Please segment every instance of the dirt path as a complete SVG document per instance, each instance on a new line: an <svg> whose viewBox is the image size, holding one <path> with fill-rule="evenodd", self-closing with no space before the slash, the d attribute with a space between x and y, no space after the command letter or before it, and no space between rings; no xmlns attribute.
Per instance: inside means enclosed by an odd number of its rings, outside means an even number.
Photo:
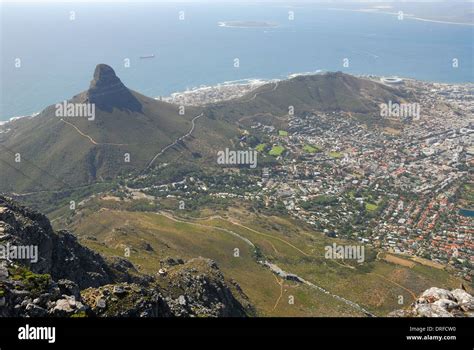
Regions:
<svg viewBox="0 0 474 350"><path fill-rule="evenodd" d="M277 275L272 275L274 276L277 283L280 287L280 293L273 308L273 312L275 310L279 303L283 295L283 280L279 280L276 276Z"/></svg>
<svg viewBox="0 0 474 350"><path fill-rule="evenodd" d="M259 261L259 263L269 269L276 275L283 274L284 276L291 275L295 277L299 282L330 296L340 301L362 313L375 318L375 315L371 313L358 304L352 301L332 293L325 289L294 274L288 273L280 268L275 264L264 261ZM173 215L166 212L159 212L155 214L165 217L173 221L210 229L213 229L228 233L242 240L255 249L256 247L252 241L233 231L226 229L197 223L176 218ZM231 223L253 231L254 230L237 223L229 221ZM309 255L290 244L294 248L307 256ZM281 298L278 298L276 305L277 305ZM260 233L266 236L271 236L266 234ZM281 295L282 293L282 287L281 285ZM282 241L287 243L286 241Z"/></svg>
<svg viewBox="0 0 474 350"><path fill-rule="evenodd" d="M277 81L272 84L275 84L271 90L261 91L262 92L257 92L249 99L242 102L249 102L255 100L258 95L261 94L268 92L271 92L276 90L278 86L279 82Z"/></svg>
<svg viewBox="0 0 474 350"><path fill-rule="evenodd" d="M234 219L232 218L228 218L230 219L226 220L234 225L239 226L250 231L263 236L269 237L269 238L277 240L291 247L299 252L304 255L309 257L310 255L306 253L292 244L278 237L277 237L257 231L249 227L243 225L239 223Z"/></svg>
<svg viewBox="0 0 474 350"><path fill-rule="evenodd" d="M417 299L416 294L411 290L398 283L391 280L387 278L382 275L372 272L371 274L375 275L384 280L398 287L403 289L409 293L413 298L415 300Z"/></svg>
<svg viewBox="0 0 474 350"><path fill-rule="evenodd" d="M129 144L113 143L100 143L96 141L90 136L82 132L78 127L71 123L66 121L65 120L61 118L60 120L65 123L71 126L82 136L88 139L92 144L97 145L104 145L121 146L125 146Z"/></svg>

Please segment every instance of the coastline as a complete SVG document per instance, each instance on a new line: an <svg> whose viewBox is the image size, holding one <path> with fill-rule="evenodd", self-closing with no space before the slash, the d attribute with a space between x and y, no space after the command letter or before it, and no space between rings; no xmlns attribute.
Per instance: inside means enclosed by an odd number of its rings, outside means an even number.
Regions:
<svg viewBox="0 0 474 350"><path fill-rule="evenodd" d="M415 44L410 48L405 45L412 45L411 41L403 40L402 32L398 33L397 4L372 6L369 2L352 6L336 3L331 6L324 5L318 13L335 20L327 23L315 15L316 21L313 26L313 18L308 18L308 23L298 20L292 24L281 17L275 17L272 12L258 12L251 15L235 11L224 14L217 14L207 21L202 33L206 35L216 35L233 40L242 36L251 38L252 48L246 53L247 57L242 62L249 71L243 73L233 69L231 59L241 54L221 58L217 50L219 70L214 71L212 64L203 63L203 69L196 75L190 70L189 77L181 77L179 71L175 71L173 59L163 57L163 62L156 60L143 62L137 61L135 66L124 74L124 79L130 79L130 87L152 97L184 91L188 87L197 86L203 79L206 84L213 84L225 79L257 75L263 75L267 78L282 78L294 66L295 70L310 70L314 65L335 70L345 70L340 62L341 57L351 57L350 73L369 74L373 71L381 75L406 75L418 80L430 82L473 83L472 70L472 30L474 23L462 23L462 21L469 22L470 17L460 15L458 11L444 13L439 10L409 10L405 15L406 19L421 21L404 23L419 32L419 37L424 38L431 30L446 34L430 43L430 50L436 51L446 46L447 57L442 53L435 55L425 53L422 45ZM0 120L0 125L10 122L14 118L21 118L42 110L45 106L43 100L54 102L59 95L61 99L68 97L77 91L64 93L62 87L36 67L36 63L29 68L38 73L38 79L23 74L20 79L5 80L5 97ZM343 47L345 35L335 36L333 45L338 51L328 51L319 55L317 45L306 45L307 49L297 53L294 58L278 46L279 41L291 43L292 38L307 38L314 32L320 34L316 28L321 25L328 26L333 22L343 24L347 18L347 23L364 25L363 30L350 34L355 42ZM393 28L391 40L366 26L361 20L369 22L371 26L379 22L389 22L388 28L380 27L389 34ZM29 85L51 83L51 88L45 89L42 96L30 92ZM273 29L263 26L257 26L258 23L269 23L273 20L279 22L281 28ZM459 68L451 71L449 51L459 61ZM153 65L163 75L158 82L147 77L154 73ZM267 47L267 41L274 58L266 64L267 56L261 46ZM125 54L107 56L107 62L120 62ZM263 28L259 30L220 30L216 25L231 28ZM354 15L355 12L386 14L394 17ZM73 73L70 78L76 84L81 81L83 74ZM152 49L140 49L134 55L152 53ZM390 44L385 43L398 43L402 46L392 49ZM233 45L245 45L245 41L239 39ZM58 61L64 72L70 69ZM447 25L430 24L422 22L442 23ZM333 11L350 11L353 15L346 13ZM248 19L248 21L235 21L240 18ZM213 62L208 57L202 62ZM137 75L129 72L137 69ZM237 24L254 23L248 26ZM447 27L453 23L458 27ZM175 45L174 41L170 41L170 45ZM50 76L56 76L52 70ZM202 30L197 25L195 30ZM176 73L170 77L170 72ZM175 80L173 76L180 76ZM311 41L305 40L303 44ZM409 50L409 56L405 57ZM449 38L460 38L455 40Z"/></svg>
<svg viewBox="0 0 474 350"><path fill-rule="evenodd" d="M150 97L157 100L175 104L192 105L187 103L188 99L206 98L206 103L202 102L194 105L202 105L210 103L225 101L241 97L247 93L265 84L274 83L290 79L300 76L322 74L329 71L319 70L294 73L289 74L285 77L281 78L266 79L260 78L247 78L229 81L225 81L214 85L202 85L191 88L187 90L176 91L168 95L164 96ZM428 83L434 83L444 85L474 85L474 82L466 82L450 83L434 81L426 81L409 77L396 76L404 81L418 81ZM0 120L0 127L19 119L36 117L41 111L28 115L16 116L12 117L7 120ZM354 76L373 80L376 79L383 85L382 79L390 76L378 76L370 74L363 74L347 73ZM227 98L217 97L211 95L218 94L227 94Z"/></svg>
<svg viewBox="0 0 474 350"><path fill-rule="evenodd" d="M266 79L258 78L249 78L223 82L215 85L203 85L183 91L176 91L167 96L154 97L154 99L170 103L188 105L199 105L201 106L206 104L225 101L241 97L263 85L271 83L277 83L283 80L295 78L296 76L321 74L323 70L312 71L295 73L290 74L283 78ZM193 103L188 103L189 99L195 102Z"/></svg>
<svg viewBox="0 0 474 350"><path fill-rule="evenodd" d="M426 22L455 25L474 26L474 22L458 22L446 21L434 19L419 17L413 14L404 13L404 19L408 19ZM398 16L400 14L397 12L381 11L377 8L355 9L333 8L329 8L328 10L335 11L343 11L363 13L383 14L386 15Z"/></svg>
<svg viewBox="0 0 474 350"><path fill-rule="evenodd" d="M225 89L234 90L229 98L223 99L219 99L219 101L229 100L230 99L239 97L252 90L266 84L279 81L293 78L297 76L319 74L323 72L322 70L316 70L314 71L292 73L283 78L266 79L258 78L249 78L227 81L212 85L202 85L191 88L187 90L175 91L169 95L152 97L156 100L160 100L171 103L179 103L182 98L177 96L190 96L197 94L204 94L207 92L212 92L221 89ZM0 127L16 120L29 117L34 117L41 113L41 111L29 115L13 116L6 120L0 120ZM236 93L235 88L241 88L240 93Z"/></svg>
<svg viewBox="0 0 474 350"><path fill-rule="evenodd" d="M14 121L25 118L33 118L40 114L41 112L41 111L39 112L35 112L29 115L16 116L12 117L7 120L2 121L1 119L0 121L0 127Z"/></svg>

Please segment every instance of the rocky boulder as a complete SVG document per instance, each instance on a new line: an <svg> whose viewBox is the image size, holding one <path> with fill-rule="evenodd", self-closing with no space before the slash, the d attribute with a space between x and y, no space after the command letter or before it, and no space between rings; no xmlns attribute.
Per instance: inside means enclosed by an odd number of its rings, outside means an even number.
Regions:
<svg viewBox="0 0 474 350"><path fill-rule="evenodd" d="M235 317L240 317L254 314L254 310L246 296L235 281L226 281L222 273L219 269L215 261L209 259L199 258L189 260L183 264L179 264L171 267L166 275L158 279L160 285L165 285L170 291L166 299L170 308L174 315L179 316L190 316Z"/></svg>
<svg viewBox="0 0 474 350"><path fill-rule="evenodd" d="M422 293L420 297L408 308L391 312L388 316L391 317L474 317L474 297L462 289L457 289L450 291L440 288L432 287Z"/></svg>

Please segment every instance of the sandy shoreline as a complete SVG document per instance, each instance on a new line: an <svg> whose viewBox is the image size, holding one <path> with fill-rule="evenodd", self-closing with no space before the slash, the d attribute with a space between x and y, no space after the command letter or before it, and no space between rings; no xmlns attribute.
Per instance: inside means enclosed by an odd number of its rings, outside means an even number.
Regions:
<svg viewBox="0 0 474 350"><path fill-rule="evenodd" d="M204 104L219 102L241 97L263 85L289 79L303 75L313 75L321 73L321 69L315 71L303 72L290 74L282 79L269 79L253 78L228 81L214 85L204 85L184 91L175 92L167 96L155 97L155 99L175 104L192 105L206 105Z"/></svg>

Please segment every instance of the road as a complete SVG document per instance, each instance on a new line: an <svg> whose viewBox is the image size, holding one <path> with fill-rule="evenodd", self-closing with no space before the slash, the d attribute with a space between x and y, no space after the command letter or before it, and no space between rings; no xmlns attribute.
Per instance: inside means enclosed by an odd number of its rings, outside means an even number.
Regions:
<svg viewBox="0 0 474 350"><path fill-rule="evenodd" d="M195 121L204 115L202 113L194 117L191 122L192 122L192 126L189 132L175 140L174 142L170 144L165 147L153 157L153 158L147 165L144 170L145 171L149 169L158 157L165 153L168 149L174 146L179 142L187 137L191 135L195 128Z"/></svg>
<svg viewBox="0 0 474 350"><path fill-rule="evenodd" d="M253 95L254 96L245 102L248 102L254 100L255 100L258 95L263 93L268 92L275 91L277 88L279 84L279 81L276 81L275 83L274 81L274 85L272 89L268 91L264 91L258 92Z"/></svg>
<svg viewBox="0 0 474 350"><path fill-rule="evenodd" d="M368 316L375 317L375 315L371 313L358 304L335 294L333 294L325 289L294 274L286 272L276 265L267 261L258 261L261 265L270 269L275 274L283 278L289 275L293 276L292 280L302 283L310 287L326 294L365 314ZM167 218L176 222L194 225L198 227L209 228L228 233L242 240L254 249L256 248L255 244L245 237L231 230L223 228L201 224L177 218L167 212L162 211L157 213L157 215L165 216ZM248 229L247 227L236 223L235 221L231 221L220 217L222 219L234 225L238 225ZM252 229L251 230L262 235L267 235ZM278 301L274 306L278 305ZM299 249L293 246L301 252Z"/></svg>

